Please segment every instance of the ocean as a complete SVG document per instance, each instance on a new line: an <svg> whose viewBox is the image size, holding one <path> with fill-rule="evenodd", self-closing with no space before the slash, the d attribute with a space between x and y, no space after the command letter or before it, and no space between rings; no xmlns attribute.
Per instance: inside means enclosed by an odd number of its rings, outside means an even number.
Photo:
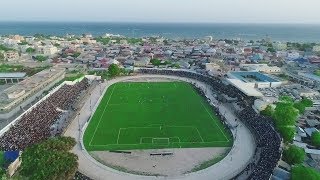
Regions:
<svg viewBox="0 0 320 180"><path fill-rule="evenodd" d="M320 25L302 24L243 24L203 23L199 24L195 23L124 23L82 22L0 22L0 35L18 34L23 35L32 35L39 33L49 35L60 35L73 34L80 35L85 33L89 33L95 36L100 36L106 33L117 34L123 35L129 37L160 36L169 38L180 39L202 38L206 36L213 36L214 39L231 39L258 40L264 38L267 36L274 41L308 42L320 42Z"/></svg>

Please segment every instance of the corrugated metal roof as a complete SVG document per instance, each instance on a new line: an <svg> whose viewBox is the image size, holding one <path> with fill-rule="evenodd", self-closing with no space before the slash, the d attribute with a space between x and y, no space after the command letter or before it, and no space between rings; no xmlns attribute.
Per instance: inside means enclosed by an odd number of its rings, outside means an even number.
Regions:
<svg viewBox="0 0 320 180"><path fill-rule="evenodd" d="M228 83L229 81L230 83L241 91L248 96L258 97L262 97L263 95L263 94L254 88L249 85L248 85L242 81L238 79L227 79Z"/></svg>
<svg viewBox="0 0 320 180"><path fill-rule="evenodd" d="M13 73L0 73L0 78L22 78L26 76L26 73L22 72L15 72Z"/></svg>

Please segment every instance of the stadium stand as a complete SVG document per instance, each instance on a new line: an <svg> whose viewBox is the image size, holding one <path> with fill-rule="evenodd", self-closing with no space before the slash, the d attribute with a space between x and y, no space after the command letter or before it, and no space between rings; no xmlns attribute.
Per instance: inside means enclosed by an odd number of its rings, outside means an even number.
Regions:
<svg viewBox="0 0 320 180"><path fill-rule="evenodd" d="M74 85L64 85L45 100L43 101L29 112L23 115L19 121L0 137L0 149L5 151L12 150L22 150L31 145L39 142L50 137L51 136L50 127L59 119L62 114L62 110L68 110L72 108L72 106L79 96L81 92L89 86L88 79L84 78L81 82L79 82Z"/></svg>

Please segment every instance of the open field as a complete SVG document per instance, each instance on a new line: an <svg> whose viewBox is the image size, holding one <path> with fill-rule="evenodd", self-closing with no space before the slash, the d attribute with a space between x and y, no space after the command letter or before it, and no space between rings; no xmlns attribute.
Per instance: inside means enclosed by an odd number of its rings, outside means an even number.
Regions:
<svg viewBox="0 0 320 180"><path fill-rule="evenodd" d="M182 82L124 82L113 84L107 91L93 116L87 129L84 135L84 144L87 150L91 151L108 150L152 149L172 148L219 147L230 147L232 144L232 138L230 133L224 129L224 127L212 110L210 106L193 88L190 84Z"/></svg>

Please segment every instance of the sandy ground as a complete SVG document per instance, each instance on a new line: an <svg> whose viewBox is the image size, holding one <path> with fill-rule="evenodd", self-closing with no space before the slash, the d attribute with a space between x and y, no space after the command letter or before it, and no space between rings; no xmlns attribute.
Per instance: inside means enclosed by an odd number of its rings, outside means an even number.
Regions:
<svg viewBox="0 0 320 180"><path fill-rule="evenodd" d="M108 166L113 167L117 167L117 169L125 169L129 172L142 173L146 174L170 176L176 176L181 175L191 170L201 164L207 161L226 154L229 148L219 147L213 148L195 148L175 149L141 150L132 150L130 154L117 153L106 151L98 151L90 152L91 155L100 162ZM150 153L162 153L165 152L172 152L174 155L160 156L150 156Z"/></svg>

